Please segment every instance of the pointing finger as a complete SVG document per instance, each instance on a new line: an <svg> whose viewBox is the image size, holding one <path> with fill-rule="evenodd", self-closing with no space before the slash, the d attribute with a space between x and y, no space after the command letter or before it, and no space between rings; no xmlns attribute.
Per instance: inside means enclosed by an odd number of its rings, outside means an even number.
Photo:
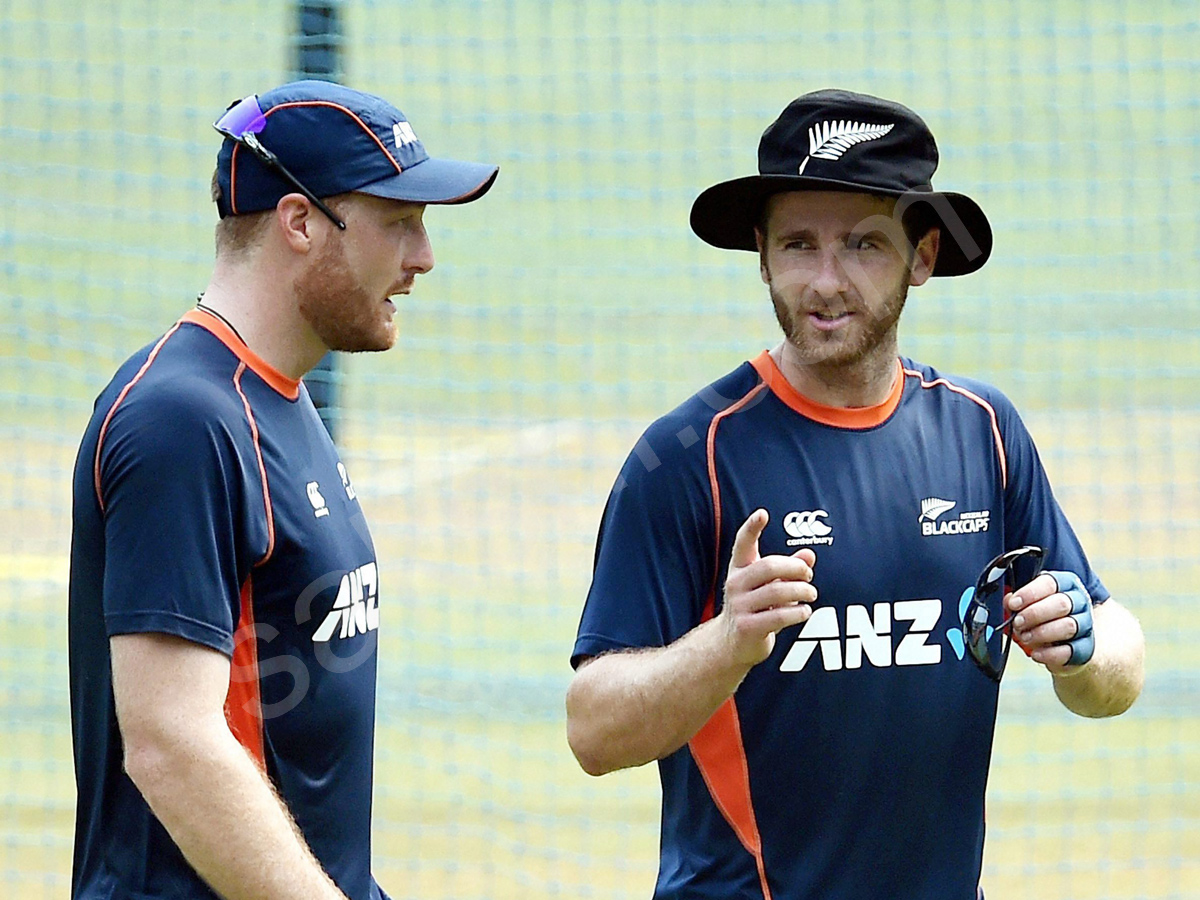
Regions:
<svg viewBox="0 0 1200 900"><path fill-rule="evenodd" d="M769 520L769 516L766 510L760 508L751 514L742 525L737 532L732 550L731 563L731 568L742 568L751 564L759 559L758 541Z"/></svg>

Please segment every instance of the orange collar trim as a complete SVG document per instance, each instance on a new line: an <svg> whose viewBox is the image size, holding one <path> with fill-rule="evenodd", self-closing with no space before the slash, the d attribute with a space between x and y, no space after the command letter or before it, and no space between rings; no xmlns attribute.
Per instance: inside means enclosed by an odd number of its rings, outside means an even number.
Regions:
<svg viewBox="0 0 1200 900"><path fill-rule="evenodd" d="M866 429L882 424L894 413L899 404L904 389L904 380L900 361L896 360L896 374L890 393L885 400L875 406L852 408L833 407L818 403L799 393L787 380L768 351L764 350L760 355L749 361L773 393L789 407L804 416L822 424L849 429Z"/></svg>
<svg viewBox="0 0 1200 900"><path fill-rule="evenodd" d="M207 311L198 308L190 310L181 317L180 321L200 326L214 335L232 352L274 390L289 400L294 401L299 398L300 380L291 378L282 373L253 352L227 324Z"/></svg>

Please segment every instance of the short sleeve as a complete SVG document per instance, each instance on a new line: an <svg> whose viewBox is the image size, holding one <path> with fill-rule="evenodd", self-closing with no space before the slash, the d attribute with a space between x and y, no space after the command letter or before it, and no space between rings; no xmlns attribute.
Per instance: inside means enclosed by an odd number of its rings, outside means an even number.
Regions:
<svg viewBox="0 0 1200 900"><path fill-rule="evenodd" d="M151 632L175 635L231 655L239 607L240 587L252 561L244 551L246 474L238 453L234 421L211 412L197 398L147 396L117 407L100 448L99 485L104 517L105 555L103 610L108 635Z"/></svg>
<svg viewBox="0 0 1200 900"><path fill-rule="evenodd" d="M1032 438L1016 411L1008 402L998 406L1007 460L1008 482L1004 495L1005 531L1009 548L1029 544L1040 546L1047 551L1042 563L1044 569L1073 572L1079 575L1094 602L1099 603L1108 599L1110 594L1093 569L1074 531L1054 496L1047 476Z"/></svg>
<svg viewBox="0 0 1200 900"><path fill-rule="evenodd" d="M599 530L592 583L585 605L571 661L576 667L584 658L615 650L665 646L697 626L714 579L715 541L712 507L702 455L693 450L647 465L636 451L630 455L609 497Z"/></svg>

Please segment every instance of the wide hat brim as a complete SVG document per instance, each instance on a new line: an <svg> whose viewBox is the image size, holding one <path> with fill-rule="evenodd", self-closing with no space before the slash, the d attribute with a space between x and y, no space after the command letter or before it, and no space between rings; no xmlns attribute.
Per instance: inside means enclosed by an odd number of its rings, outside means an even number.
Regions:
<svg viewBox="0 0 1200 900"><path fill-rule="evenodd" d="M951 192L888 189L820 177L770 174L748 176L720 183L707 189L698 196L691 209L690 222L693 231L704 241L718 248L757 251L755 232L766 200L774 194L795 191L842 191L897 198L904 208L920 206L941 232L938 255L933 272L933 276L953 276L971 273L982 267L990 255L993 243L991 227L983 211L975 201L964 195Z"/></svg>
<svg viewBox="0 0 1200 900"><path fill-rule="evenodd" d="M354 191L384 198L414 203L445 205L466 203L480 198L490 189L498 174L499 166L441 158L429 157L396 174L368 184L354 188Z"/></svg>

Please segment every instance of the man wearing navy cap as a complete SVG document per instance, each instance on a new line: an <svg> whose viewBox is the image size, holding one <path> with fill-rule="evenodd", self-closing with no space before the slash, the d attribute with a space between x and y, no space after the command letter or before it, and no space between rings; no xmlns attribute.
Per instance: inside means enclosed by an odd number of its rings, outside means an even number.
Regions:
<svg viewBox="0 0 1200 900"><path fill-rule="evenodd" d="M910 285L980 269L992 249L986 216L971 198L932 189L938 150L924 121L901 104L843 91L818 91L796 99L762 135L758 174L715 185L697 198L690 219L696 235L714 246L755 252L783 334L782 342L712 384L650 427L620 473L601 522L593 579L571 659L577 670L567 695L568 739L582 766L592 775L658 760L664 798L657 898L969 900L980 895L984 798L1000 682L1010 634L1050 675L1063 705L1082 716L1116 716L1137 698L1143 679L1143 639L1136 619L1108 595L1052 493L1032 440L1010 402L995 388L900 357L896 330Z"/></svg>
<svg viewBox="0 0 1200 900"><path fill-rule="evenodd" d="M396 340L393 298L435 264L422 218L427 205L470 202L490 189L498 168L430 157L405 115L384 100L337 85L313 81L292 83L233 105L215 124L224 137L213 187L220 217L214 273L196 308L126 362L98 398L75 469L69 624L71 698L78 798L72 898L381 900L385 896L370 874L370 836L376 661L381 594L374 548L351 481L300 380L327 351L387 350Z"/></svg>

